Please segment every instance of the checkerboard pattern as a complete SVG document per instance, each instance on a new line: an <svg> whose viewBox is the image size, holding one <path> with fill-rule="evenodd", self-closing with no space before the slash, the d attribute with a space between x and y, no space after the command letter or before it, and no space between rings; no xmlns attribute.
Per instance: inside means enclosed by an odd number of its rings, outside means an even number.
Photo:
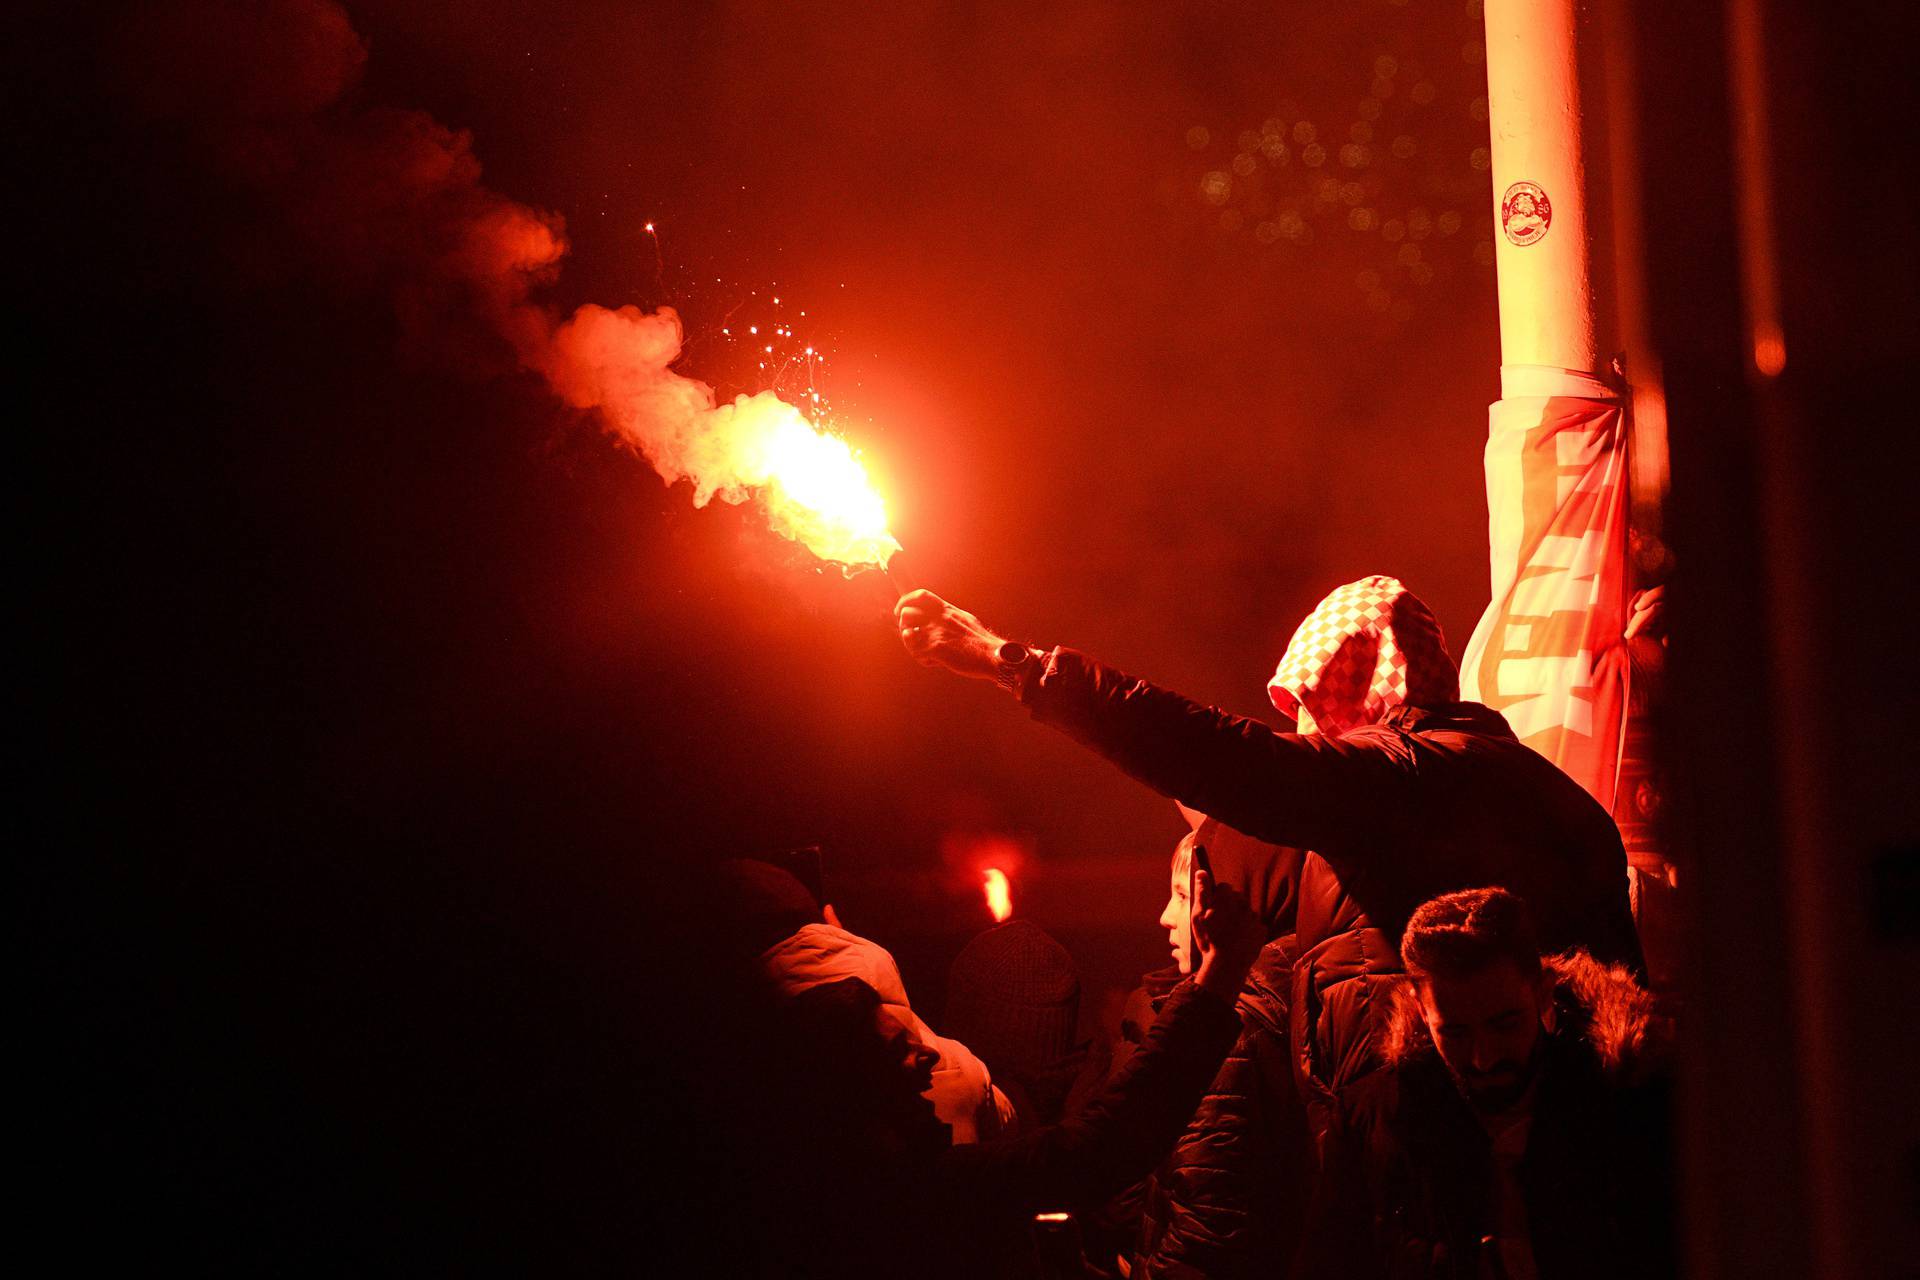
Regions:
<svg viewBox="0 0 1920 1280"><path fill-rule="evenodd" d="M1394 577L1377 574L1339 587L1322 601L1297 629L1267 689L1276 710L1297 719L1301 732L1335 736L1377 721L1401 703L1430 704L1458 699L1458 672L1447 652L1439 624L1429 608Z"/></svg>

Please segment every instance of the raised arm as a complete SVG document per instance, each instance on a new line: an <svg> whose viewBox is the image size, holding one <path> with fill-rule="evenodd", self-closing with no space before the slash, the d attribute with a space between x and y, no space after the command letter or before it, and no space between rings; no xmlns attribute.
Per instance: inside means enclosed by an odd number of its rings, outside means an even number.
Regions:
<svg viewBox="0 0 1920 1280"><path fill-rule="evenodd" d="M1006 640L971 614L926 591L915 591L895 605L904 646L919 662L999 685L1018 695L1036 717L1102 755L1142 783L1248 834L1271 843L1326 850L1343 845L1350 833L1369 829L1407 777L1398 758L1378 740L1361 743L1277 732L1263 723L1225 713L1116 670L1074 650L1059 647L1046 654Z"/></svg>
<svg viewBox="0 0 1920 1280"><path fill-rule="evenodd" d="M1141 1178L1165 1157L1241 1031L1233 1000L1265 938L1262 928L1237 892L1224 885L1202 890L1208 904L1195 918L1195 939L1201 955L1199 972L1170 995L1146 1042L1088 1106L1058 1124L1012 1139L946 1151L942 1171L968 1200L1013 1212L1032 1212L1100 1201Z"/></svg>

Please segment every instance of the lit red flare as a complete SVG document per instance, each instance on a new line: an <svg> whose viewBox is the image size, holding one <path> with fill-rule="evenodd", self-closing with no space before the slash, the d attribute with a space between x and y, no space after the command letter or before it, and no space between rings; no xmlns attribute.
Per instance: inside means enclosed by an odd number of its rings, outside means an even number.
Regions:
<svg viewBox="0 0 1920 1280"><path fill-rule="evenodd" d="M795 407L765 394L734 405L742 416L766 414L769 419L736 437L736 445L743 453L739 469L748 476L765 476L759 492L773 530L804 545L819 558L851 566L883 565L900 546L889 532L885 506L856 454L846 440L810 425Z"/></svg>
<svg viewBox="0 0 1920 1280"><path fill-rule="evenodd" d="M668 483L690 482L696 507L716 498L735 504L758 499L774 531L803 545L819 558L853 568L884 565L900 547L890 533L884 504L849 442L812 422L800 409L768 391L717 405L711 387L672 370L684 338L679 318L669 307L650 314L630 305L614 311L588 303L532 350L528 362L545 374L557 394L570 405L601 410L610 428L640 451Z"/></svg>
<svg viewBox="0 0 1920 1280"><path fill-rule="evenodd" d="M1010 883L1005 873L1000 868L988 868L983 871L984 893L989 910L996 923L1003 922L1010 917L1012 910Z"/></svg>

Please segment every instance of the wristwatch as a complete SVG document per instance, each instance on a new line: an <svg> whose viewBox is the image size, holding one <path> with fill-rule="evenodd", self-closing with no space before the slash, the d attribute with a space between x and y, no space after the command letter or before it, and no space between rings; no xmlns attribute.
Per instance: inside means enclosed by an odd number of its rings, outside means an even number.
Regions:
<svg viewBox="0 0 1920 1280"><path fill-rule="evenodd" d="M1017 696L1021 693L1024 681L1030 673L1038 670L1043 661L1043 655L1023 642L1008 641L997 647L995 664L995 678L1000 687Z"/></svg>

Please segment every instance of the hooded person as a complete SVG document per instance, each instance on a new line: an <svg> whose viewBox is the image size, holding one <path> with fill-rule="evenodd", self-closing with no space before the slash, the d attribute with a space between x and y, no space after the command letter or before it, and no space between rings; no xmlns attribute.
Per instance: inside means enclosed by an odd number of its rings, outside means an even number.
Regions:
<svg viewBox="0 0 1920 1280"><path fill-rule="evenodd" d="M895 960L882 946L825 920L822 907L798 878L786 870L755 859L729 859L719 867L716 903L720 926L756 955L759 971L779 995L789 998L815 987L854 978L867 985L937 1056L925 1094L939 1120L951 1128L951 1142L964 1145L997 1134L1012 1105L993 1086L990 1070L963 1042L937 1034L913 1011Z"/></svg>
<svg viewBox="0 0 1920 1280"><path fill-rule="evenodd" d="M1322 1128L1336 1083L1311 1077L1313 1063L1343 1060L1340 1086L1362 1075L1372 1060L1364 1053L1327 1053L1325 1043L1372 1042L1352 1030L1332 1036L1341 1014L1310 1019L1307 1010L1350 1005L1357 1020L1374 1010L1370 999L1344 997L1376 994L1376 961L1386 954L1348 898L1331 917L1324 908L1339 886L1326 861L1310 853L1264 845L1239 835L1239 843L1220 845L1240 862L1265 858L1270 879L1285 885L1288 914L1283 962L1257 965L1242 999L1245 1044L1229 1057L1229 1069L1250 1048L1260 1069L1224 1070L1161 1178L1160 1196L1150 1197L1136 1274L1147 1277L1201 1274L1221 1277L1283 1273L1302 1232L1314 1158L1303 1097L1312 1099ZM1403 703L1432 705L1457 699L1458 680L1437 621L1425 605L1394 578L1377 575L1338 587L1299 625L1266 687L1271 704L1302 733L1338 737L1379 722ZM1294 982L1318 971L1356 990L1295 990ZM1300 929L1303 904L1307 911L1305 944Z"/></svg>
<svg viewBox="0 0 1920 1280"><path fill-rule="evenodd" d="M1157 790L1260 841L1305 850L1295 921L1295 954L1288 1004L1296 1079L1316 1136L1329 1124L1335 1091L1378 1065L1384 1010L1379 978L1398 969L1397 942L1414 908L1439 894L1479 885L1504 884L1527 902L1549 951L1583 947L1602 962L1644 971L1629 904L1624 848L1611 816L1565 773L1520 741L1498 711L1458 699L1458 676L1431 610L1396 579L1376 574L1333 590L1300 625L1267 688L1275 709L1294 720L1290 732L1204 706L1063 646L1045 650L1007 639L930 592L910 592L895 605L905 647L921 662L1001 685L1034 714Z"/></svg>

